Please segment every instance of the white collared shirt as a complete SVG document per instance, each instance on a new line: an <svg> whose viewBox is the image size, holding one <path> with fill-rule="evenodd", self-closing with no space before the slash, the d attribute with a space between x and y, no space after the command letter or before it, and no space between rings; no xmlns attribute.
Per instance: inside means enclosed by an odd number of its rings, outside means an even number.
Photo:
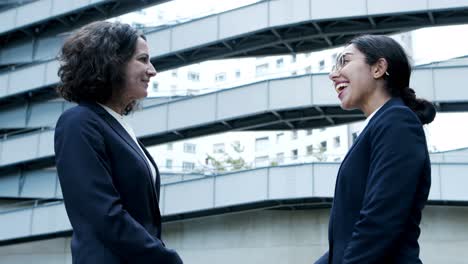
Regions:
<svg viewBox="0 0 468 264"><path fill-rule="evenodd" d="M133 129L127 121L126 121L124 116L119 114L110 108L102 104L97 103L101 106L113 117L117 120L130 136L135 142L136 144L143 154L150 169L152 175L153 181L155 181L156 173L155 167L153 165L139 144Z"/></svg>
<svg viewBox="0 0 468 264"><path fill-rule="evenodd" d="M362 127L358 132L358 136L360 135L363 130L364 132L364 130L367 126L370 121L375 114L376 113L378 112L383 105L381 106L372 112L371 115L370 115L366 118Z"/></svg>

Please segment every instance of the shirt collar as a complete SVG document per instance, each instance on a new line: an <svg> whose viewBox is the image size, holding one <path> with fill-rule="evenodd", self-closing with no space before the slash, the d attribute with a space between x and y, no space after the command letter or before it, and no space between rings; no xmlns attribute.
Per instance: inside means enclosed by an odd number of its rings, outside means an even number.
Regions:
<svg viewBox="0 0 468 264"><path fill-rule="evenodd" d="M101 107L102 107L112 116L117 120L124 120L124 116L116 112L110 108L102 104L98 103Z"/></svg>
<svg viewBox="0 0 468 264"><path fill-rule="evenodd" d="M367 126L374 115L381 109L383 105L381 106L375 110L368 116L364 122L364 123L361 129L358 133L358 135L361 134L361 133Z"/></svg>

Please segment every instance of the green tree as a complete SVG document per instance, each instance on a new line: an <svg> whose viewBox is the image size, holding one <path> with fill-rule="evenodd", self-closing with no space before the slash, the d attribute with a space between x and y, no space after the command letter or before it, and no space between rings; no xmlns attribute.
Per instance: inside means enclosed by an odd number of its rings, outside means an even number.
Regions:
<svg viewBox="0 0 468 264"><path fill-rule="evenodd" d="M327 157L325 153L327 149L319 144L317 147L313 147L313 152L310 154L317 159L316 160L320 162L325 161L326 161Z"/></svg>
<svg viewBox="0 0 468 264"><path fill-rule="evenodd" d="M245 148L240 144L241 143L237 141L230 145L231 147L237 155L234 157L226 152L225 151L221 157L217 158L211 155L207 154L206 160L212 165L215 173L220 173L230 171L235 171L240 170L247 169L251 168L242 157L241 154Z"/></svg>

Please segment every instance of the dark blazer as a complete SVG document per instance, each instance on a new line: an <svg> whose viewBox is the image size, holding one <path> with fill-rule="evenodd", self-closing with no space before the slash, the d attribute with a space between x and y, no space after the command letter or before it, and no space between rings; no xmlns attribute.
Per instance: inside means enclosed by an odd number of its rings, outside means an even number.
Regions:
<svg viewBox="0 0 468 264"><path fill-rule="evenodd" d="M152 263L171 264L182 263L177 253L166 248L161 239L161 217L158 205L160 179L156 165L144 147L140 145L156 169L156 181L154 182L147 162L144 155L119 122L100 106L94 103L83 103L64 112L57 122L55 133L55 149L57 169L67 213L73 228L73 234L71 244L73 263Z"/></svg>
<svg viewBox="0 0 468 264"><path fill-rule="evenodd" d="M421 213L427 201L430 187L430 163L424 131L418 118L399 98L393 98L381 107L358 137L341 164L337 177L333 205L331 210L329 226L329 251L315 263L347 264L352 263L420 263L418 238L420 234Z"/></svg>

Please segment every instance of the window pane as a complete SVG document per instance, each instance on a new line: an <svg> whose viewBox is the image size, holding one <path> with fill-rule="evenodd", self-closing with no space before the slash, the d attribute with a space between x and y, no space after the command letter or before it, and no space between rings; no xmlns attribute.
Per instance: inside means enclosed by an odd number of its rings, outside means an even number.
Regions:
<svg viewBox="0 0 468 264"><path fill-rule="evenodd" d="M334 147L336 148L340 147L341 143L340 141L340 137L338 136L336 137L334 137Z"/></svg>
<svg viewBox="0 0 468 264"><path fill-rule="evenodd" d="M183 171L193 171L195 167L195 164L192 162L183 162L182 167Z"/></svg>
<svg viewBox="0 0 468 264"><path fill-rule="evenodd" d="M283 164L284 162L284 154L283 152L281 153L277 153L276 156L276 160L278 164Z"/></svg>
<svg viewBox="0 0 468 264"><path fill-rule="evenodd" d="M296 160L298 157L298 151L299 150L295 149L291 151L291 156L292 160Z"/></svg>
<svg viewBox="0 0 468 264"><path fill-rule="evenodd" d="M257 65L256 68L256 74L257 76L266 74L268 70L269 66L268 63L264 63L266 64Z"/></svg>
<svg viewBox="0 0 468 264"><path fill-rule="evenodd" d="M255 150L258 151L263 151L267 149L268 147L269 138L267 137L263 137L261 138L257 138L255 142Z"/></svg>
<svg viewBox="0 0 468 264"><path fill-rule="evenodd" d="M256 157L255 160L255 166L258 167L264 166L268 166L269 164L268 160L269 160L268 156L262 156L260 157Z"/></svg>
<svg viewBox="0 0 468 264"><path fill-rule="evenodd" d="M166 162L166 168L171 169L172 169L173 165L173 161L171 159L167 159Z"/></svg>
<svg viewBox="0 0 468 264"><path fill-rule="evenodd" d="M225 147L224 143L217 143L219 144L214 144L213 147L213 153L224 153L225 151Z"/></svg>
<svg viewBox="0 0 468 264"><path fill-rule="evenodd" d="M187 153L195 153L196 151L196 145L191 143L184 143L184 152Z"/></svg>

